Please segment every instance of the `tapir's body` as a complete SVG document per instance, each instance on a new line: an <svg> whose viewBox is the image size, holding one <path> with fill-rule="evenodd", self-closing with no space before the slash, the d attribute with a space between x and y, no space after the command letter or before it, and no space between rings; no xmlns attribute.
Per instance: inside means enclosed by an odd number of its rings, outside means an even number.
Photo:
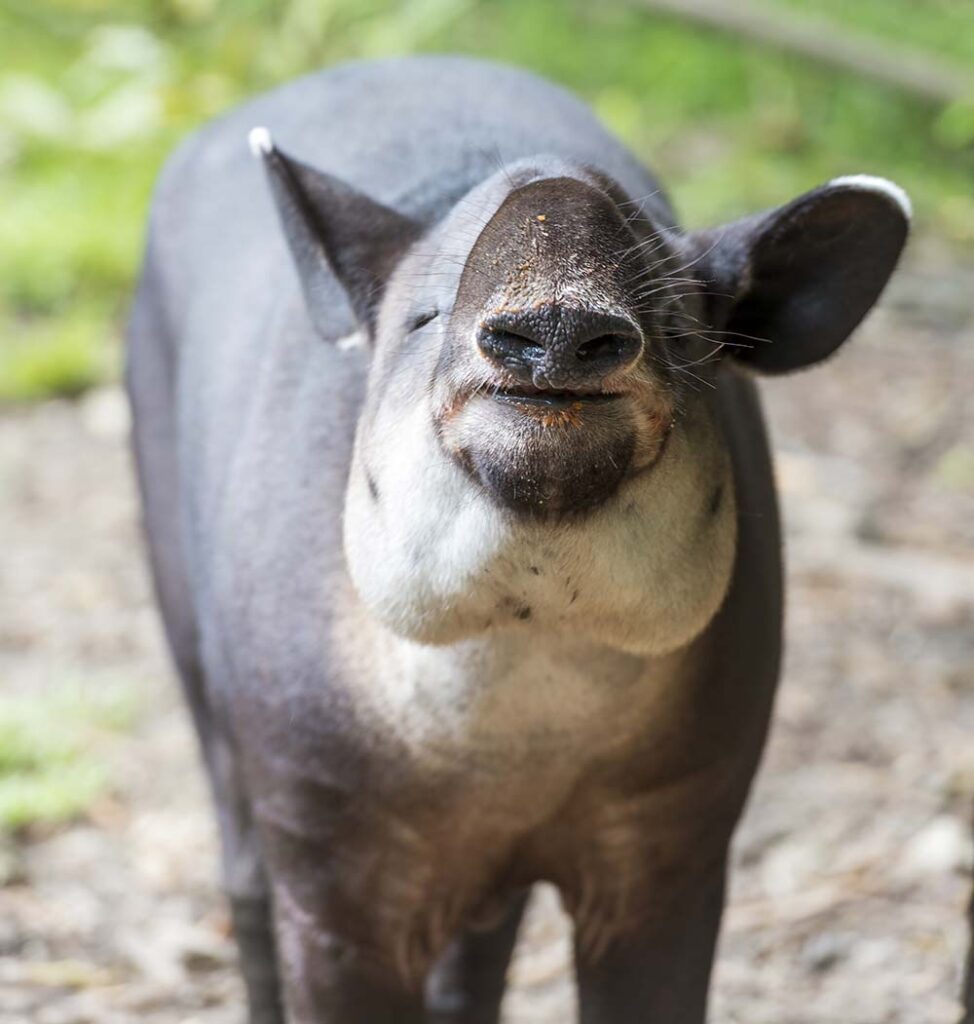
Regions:
<svg viewBox="0 0 974 1024"><path fill-rule="evenodd" d="M782 600L779 532L770 465L755 387L729 360L701 385L654 450L651 471L617 484L603 504L559 517L513 512L487 497L446 456L420 450L435 434L413 413L438 363L421 344L377 365L380 418L391 402L403 438L374 450L355 431L368 406L369 341L337 277L324 268L313 287L326 316L313 324L260 169L246 154L246 130L263 122L292 153L429 229L478 183L536 153L594 168L621 187L638 211L669 232L675 222L655 180L573 98L527 74L470 61L434 58L344 67L279 89L204 130L173 159L159 187L131 336L129 383L136 415L136 444L154 572L167 629L199 728L220 814L225 867L255 1022L281 1021L270 907L289 1020L300 1022L493 1021L524 895L537 879L555 882L575 923L581 1009L585 1022L700 1022L721 907L727 846L761 751L778 670ZM388 621L407 581L447 575L460 565L451 595ZM343 519L371 518L363 539L343 535ZM680 539L673 559L653 553L670 534ZM640 609L666 609L672 595L672 628Z"/></svg>

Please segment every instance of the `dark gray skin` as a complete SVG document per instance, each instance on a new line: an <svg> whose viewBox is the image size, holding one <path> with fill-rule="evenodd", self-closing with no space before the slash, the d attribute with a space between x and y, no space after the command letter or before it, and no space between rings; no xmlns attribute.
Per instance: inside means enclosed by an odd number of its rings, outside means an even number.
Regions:
<svg viewBox="0 0 974 1024"><path fill-rule="evenodd" d="M554 882L575 922L577 977L583 1024L701 1024L723 901L727 848L761 753L779 669L782 602L780 538L767 444L751 371L786 372L822 360L843 342L880 294L907 235L908 208L896 187L877 179L841 179L771 212L700 235L682 233L655 179L572 98L528 74L464 59L426 58L337 68L276 90L206 128L173 157L159 184L130 334L128 380L152 569L171 648L199 734L220 821L224 867L253 1024L495 1022L525 896L537 880ZM261 161L248 157L244 137L260 123L275 133L253 137Z"/></svg>

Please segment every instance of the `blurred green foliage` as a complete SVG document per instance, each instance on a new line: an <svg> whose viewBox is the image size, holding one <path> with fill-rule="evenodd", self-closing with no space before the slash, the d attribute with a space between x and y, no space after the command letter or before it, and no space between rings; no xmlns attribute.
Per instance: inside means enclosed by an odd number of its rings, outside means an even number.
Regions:
<svg viewBox="0 0 974 1024"><path fill-rule="evenodd" d="M107 787L106 765L95 752L100 734L130 727L134 718L136 705L132 692L109 688L95 695L71 686L52 692L17 698L0 697L0 833L33 824L57 824L83 813Z"/></svg>
<svg viewBox="0 0 974 1024"><path fill-rule="evenodd" d="M120 330L137 263L151 184L167 152L186 131L252 93L307 70L346 59L420 51L458 51L522 64L569 85L591 101L603 118L661 171L688 223L701 224L772 204L839 173L870 172L895 177L914 195L921 225L962 243L974 241L974 107L964 102L941 112L873 83L647 13L637 2L565 0L192 0L0 0L0 398L31 398L52 393L74 393L118 370ZM922 48L974 68L974 3L946 0L836 0L766 0L782 8L806 9L875 37Z"/></svg>

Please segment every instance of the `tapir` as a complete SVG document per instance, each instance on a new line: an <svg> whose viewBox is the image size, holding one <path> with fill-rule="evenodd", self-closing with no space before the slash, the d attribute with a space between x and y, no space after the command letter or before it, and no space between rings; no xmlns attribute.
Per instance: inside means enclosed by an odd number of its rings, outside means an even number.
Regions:
<svg viewBox="0 0 974 1024"><path fill-rule="evenodd" d="M151 569L169 643L198 733L218 817L224 877L253 1024L496 1023L525 900L536 882L553 884L572 923L577 1003L582 1024L700 1024L704 1019L732 836L764 745L779 669L783 598L781 541L772 470L755 380L825 361L847 338L883 291L907 237L911 207L900 187L869 175L842 176L777 208L702 232L682 230L657 179L568 92L528 73L474 59L432 56L342 65L283 85L204 127L170 158L157 187L129 334L127 381Z"/></svg>

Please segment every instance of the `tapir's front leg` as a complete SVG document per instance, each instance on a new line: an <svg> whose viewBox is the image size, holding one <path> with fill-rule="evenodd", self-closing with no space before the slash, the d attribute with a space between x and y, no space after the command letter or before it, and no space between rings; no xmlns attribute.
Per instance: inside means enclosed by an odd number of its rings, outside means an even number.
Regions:
<svg viewBox="0 0 974 1024"><path fill-rule="evenodd" d="M592 792L576 812L590 823L584 834L579 823L568 823L575 835L587 834L584 843L577 845L559 885L575 928L575 956L581 1024L703 1024L706 1014L708 984L723 907L728 848L745 787L745 775L732 758L722 757L674 773L634 792Z"/></svg>
<svg viewBox="0 0 974 1024"><path fill-rule="evenodd" d="M387 934L373 934L372 940L364 940L360 924L369 919L382 920L381 906L362 904L360 921L348 926L348 908L329 903L326 883L315 893L299 882L295 885L283 883L275 890L275 905L286 998L292 1024L489 1024L497 1023L504 990L506 971L526 901L525 895L516 897L498 922L487 930L460 933L433 965L432 951L421 936L413 934L412 964L398 966L390 961L386 942L395 947L396 925L391 921ZM327 865L318 872L323 884L329 871ZM380 901L383 884L379 881L374 896Z"/></svg>
<svg viewBox="0 0 974 1024"><path fill-rule="evenodd" d="M615 941L592 963L584 950L575 948L579 990L580 1024L705 1024L709 979L724 901L725 866L723 860L707 868L658 879L661 889L646 908L640 925Z"/></svg>
<svg viewBox="0 0 974 1024"><path fill-rule="evenodd" d="M424 1024L424 1009L421 988L402 985L393 972L376 965L356 935L343 927L322 886L319 900L309 890L307 878L302 881L284 876L277 879L274 903L283 984L289 1024ZM328 866L322 865L321 875L327 876Z"/></svg>
<svg viewBox="0 0 974 1024"><path fill-rule="evenodd" d="M505 989L507 972L528 898L528 893L515 897L500 919L489 928L465 931L455 939L430 974L426 986L427 1024L498 1024Z"/></svg>
<svg viewBox="0 0 974 1024"><path fill-rule="evenodd" d="M362 800L348 798L343 786L325 781L325 776L293 771L279 773L255 801L255 816L259 825L272 893L278 957L288 1024L423 1024L422 977L408 977L388 954L390 922L382 892L403 878L394 852L370 841L374 830L362 823ZM273 776L265 761L264 781Z"/></svg>

